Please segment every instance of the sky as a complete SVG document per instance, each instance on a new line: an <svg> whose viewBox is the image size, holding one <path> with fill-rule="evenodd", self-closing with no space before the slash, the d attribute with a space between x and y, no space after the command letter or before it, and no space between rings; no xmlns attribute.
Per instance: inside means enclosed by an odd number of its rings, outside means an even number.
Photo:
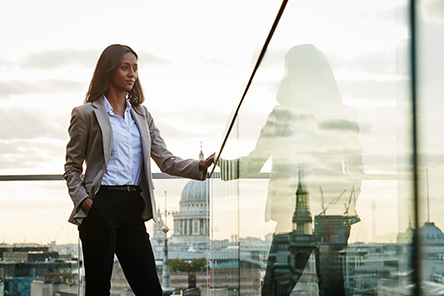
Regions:
<svg viewBox="0 0 444 296"><path fill-rule="evenodd" d="M275 0L179 1L86 1L22 1L2 2L0 65L0 175L31 174L62 174L70 113L73 107L82 104L96 62L102 50L112 43L130 45L139 54L139 74L146 96L146 103L171 152L186 158L197 158L202 143L205 155L218 152L230 120L281 3ZM407 80L408 76L408 27L406 21L406 2L400 0L380 1L290 1L242 108L239 121L239 140L230 140L227 157L236 157L251 152L268 113L275 104L276 89L283 76L283 57L293 45L312 43L324 52L332 67L345 103L355 108L360 128L360 137L367 177L356 206L363 222L354 226L353 239L359 241L381 240L388 241L407 227L411 194L410 182L397 179L405 173L410 146ZM439 218L439 207L444 197L439 183L443 173L444 139L437 129L441 122L443 63L444 4L438 0L426 0L418 8L420 19L420 94L422 98L421 145L423 166L429 168L430 183L431 218L444 228L444 218ZM20 242L76 241L76 228L66 222L72 207L64 182L0 182L0 241L9 243ZM263 237L274 229L273 222L264 222L266 183L255 185L242 181L237 185L228 185L228 189L214 189L214 205L224 206L224 199L241 192L239 203L234 199L230 209L241 207L241 228L237 228L238 220L233 219L226 232L215 218L215 225L223 238L240 229L242 235ZM185 181L178 181L173 185L157 180L156 195L162 208L164 192L168 192L169 208L177 211L181 189ZM371 235L373 227L371 205L374 200L377 206L376 238Z"/></svg>

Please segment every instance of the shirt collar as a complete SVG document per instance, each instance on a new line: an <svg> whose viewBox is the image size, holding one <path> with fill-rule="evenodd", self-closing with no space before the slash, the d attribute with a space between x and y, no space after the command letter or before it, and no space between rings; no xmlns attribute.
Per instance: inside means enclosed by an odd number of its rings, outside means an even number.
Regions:
<svg viewBox="0 0 444 296"><path fill-rule="evenodd" d="M103 97L105 108L107 113L111 113L113 110L112 106L111 105L105 95L103 95ZM132 107L128 99L126 99L126 107L125 112L129 112L132 108Z"/></svg>

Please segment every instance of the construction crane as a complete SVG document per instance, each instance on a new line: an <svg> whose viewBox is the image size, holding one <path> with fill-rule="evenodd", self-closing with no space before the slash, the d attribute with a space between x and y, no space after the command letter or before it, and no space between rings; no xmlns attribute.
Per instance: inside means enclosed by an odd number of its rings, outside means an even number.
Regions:
<svg viewBox="0 0 444 296"><path fill-rule="evenodd" d="M321 195L321 199L322 203L321 202L322 212L321 211L320 215L326 215L326 211L329 206L332 205L336 204L342 197L347 190L348 189L344 189L341 194L337 197L331 200L325 208L324 203L324 196L323 192L322 187L318 187L320 188Z"/></svg>

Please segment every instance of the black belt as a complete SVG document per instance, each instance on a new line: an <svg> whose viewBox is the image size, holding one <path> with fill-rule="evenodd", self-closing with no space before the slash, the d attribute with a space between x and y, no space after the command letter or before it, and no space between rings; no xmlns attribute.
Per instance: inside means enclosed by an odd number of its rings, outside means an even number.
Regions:
<svg viewBox="0 0 444 296"><path fill-rule="evenodd" d="M140 190L139 186L133 185L121 185L115 186L101 185L100 188L108 191L121 191L132 192L136 192L140 191Z"/></svg>

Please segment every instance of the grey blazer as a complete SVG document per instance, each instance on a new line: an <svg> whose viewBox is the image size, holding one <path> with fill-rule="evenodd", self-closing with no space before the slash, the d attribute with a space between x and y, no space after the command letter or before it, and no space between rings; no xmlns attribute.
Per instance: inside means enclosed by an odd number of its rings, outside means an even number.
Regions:
<svg viewBox="0 0 444 296"><path fill-rule="evenodd" d="M67 183L69 194L74 204L74 208L68 221L79 226L87 215L80 205L85 198L94 199L95 195L99 188L107 167L111 152L113 139L113 132L103 100L99 99L94 102L75 107L72 112L70 124L68 131L70 138L66 150L66 159L64 177ZM156 163L163 173L200 180L204 180L206 176L206 171L199 171L199 160L187 159L182 159L173 155L167 148L150 114L144 106L136 107L137 113L134 108L130 111L138 127L141 137L143 156L142 180L140 186L142 190L141 195L145 202L145 208L141 216L146 221L156 217L156 205L153 192L153 186L150 156ZM85 173L82 179L83 165L86 161Z"/></svg>

